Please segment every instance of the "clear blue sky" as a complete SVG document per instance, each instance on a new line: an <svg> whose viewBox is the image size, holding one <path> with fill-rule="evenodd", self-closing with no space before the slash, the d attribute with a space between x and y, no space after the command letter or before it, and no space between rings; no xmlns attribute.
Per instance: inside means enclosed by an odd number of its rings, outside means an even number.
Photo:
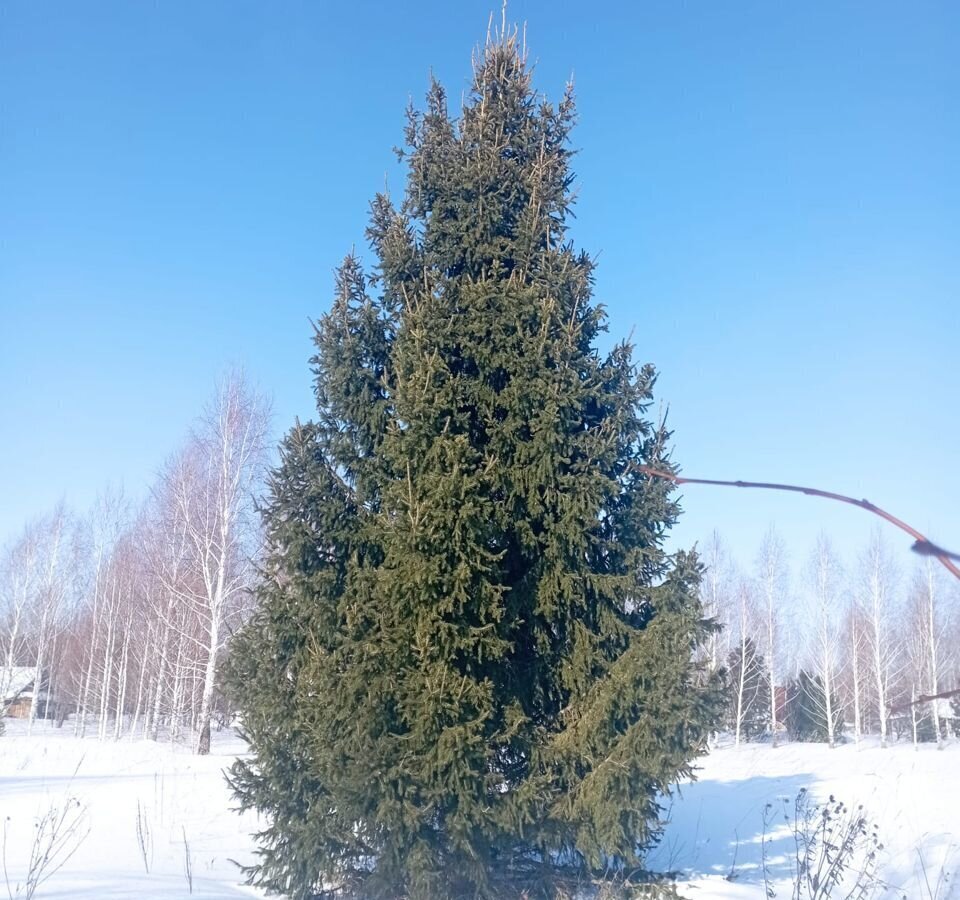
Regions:
<svg viewBox="0 0 960 900"><path fill-rule="evenodd" d="M867 496L956 547L960 544L960 8L957 2L569 2L512 0L510 18L526 22L539 87L555 98L574 72L580 108L576 242L601 256L596 296L609 307L611 336L633 333L639 358L660 367L659 397L670 406L677 458L689 475L796 481ZM240 362L275 399L277 432L312 411L309 320L328 307L335 263L362 238L368 200L385 183L403 187L390 147L401 142L404 105L422 97L431 66L456 99L468 81L470 51L484 35L492 0L450 3L52 2L6 1L0 17L0 541L62 496L81 509L107 481L139 494L177 442L225 366ZM863 542L873 523L865 513L804 498L690 487L677 537L689 543L718 527L746 561L774 519L800 559L822 526L847 550Z"/></svg>

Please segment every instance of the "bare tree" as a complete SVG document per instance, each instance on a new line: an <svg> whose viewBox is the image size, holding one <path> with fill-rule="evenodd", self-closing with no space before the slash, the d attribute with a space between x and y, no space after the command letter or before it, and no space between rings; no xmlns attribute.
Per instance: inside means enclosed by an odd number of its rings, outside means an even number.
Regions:
<svg viewBox="0 0 960 900"><path fill-rule="evenodd" d="M862 608L855 598L855 594L851 593L846 609L843 630L843 642L849 664L846 671L849 676L848 687L848 698L853 709L854 740L858 746L865 730L866 684L870 666L870 658L869 625Z"/></svg>
<svg viewBox="0 0 960 900"><path fill-rule="evenodd" d="M733 667L737 675L733 685L735 709L734 726L734 734L735 746L740 746L744 723L749 710L757 698L758 686L755 680L750 684L749 675L756 661L756 652L755 645L751 637L756 621L756 603L749 581L740 577L736 592L737 615L736 622L737 640L734 658L737 664Z"/></svg>
<svg viewBox="0 0 960 900"><path fill-rule="evenodd" d="M141 531L141 551L151 572L151 587L148 593L148 615L154 623L151 637L153 659L145 726L145 734L157 741L163 718L170 720L172 737L181 710L173 701L181 696L179 689L182 682L183 644L190 629L186 623L194 609L194 598L197 593L185 519L179 512L179 494L181 459L179 454L166 463L152 494L144 527Z"/></svg>
<svg viewBox="0 0 960 900"><path fill-rule="evenodd" d="M702 555L705 571L701 586L701 602L705 616L724 626L722 630L712 632L707 642L705 653L711 671L717 671L723 663L729 650L730 634L729 626L735 624L732 606L731 569L729 554L719 532L714 529Z"/></svg>
<svg viewBox="0 0 960 900"><path fill-rule="evenodd" d="M45 687L47 667L56 630L67 592L69 576L65 566L67 517L65 506L61 502L50 515L42 519L38 525L40 564L33 606L35 645L35 660L34 689L28 717L28 734L32 733L33 726L39 712L41 702L47 706L49 695Z"/></svg>
<svg viewBox="0 0 960 900"><path fill-rule="evenodd" d="M917 573L912 588L911 632L913 639L911 649L914 662L914 692L930 696L940 693L942 658L941 650L945 626L940 607L940 601L944 590L932 559L927 559ZM928 704L937 745L942 748L944 735L940 723L941 713L938 699L931 699Z"/></svg>
<svg viewBox="0 0 960 900"><path fill-rule="evenodd" d="M33 692L28 714L27 732L31 733L37 716L48 712L47 669L55 657L54 649L69 584L69 568L66 564L68 518L62 502L52 512L29 523L21 535L4 553L0 583L0 650L2 654L2 670L0 674L0 700L8 695L13 666L28 665L33 668Z"/></svg>
<svg viewBox="0 0 960 900"><path fill-rule="evenodd" d="M240 372L224 377L182 449L167 464L145 506L132 522L123 494L108 491L99 497L92 514L74 527L61 504L52 514L32 522L0 555L0 696L6 696L13 666L33 665L35 688L28 731L37 717L49 713L48 681L54 678L76 712L75 733L82 737L92 719L100 740L138 730L156 739L162 721L169 722L172 741L189 729L197 734L197 752L208 752L218 659L229 633L249 615L255 569L251 559L260 549L259 523L254 511L254 495L266 461L268 402L249 386Z"/></svg>
<svg viewBox="0 0 960 900"><path fill-rule="evenodd" d="M40 543L37 523L30 523L24 529L21 535L5 549L0 570L0 651L2 651L3 669L0 673L0 705L10 689L13 667L24 660L29 638L28 621L31 603L36 588ZM0 707L0 717L4 711Z"/></svg>
<svg viewBox="0 0 960 900"><path fill-rule="evenodd" d="M879 530L875 530L868 546L860 560L860 599L867 621L874 685L874 695L882 748L888 745L888 722L891 684L899 666L900 654L894 640L894 604L893 600L897 575L885 541Z"/></svg>
<svg viewBox="0 0 960 900"><path fill-rule="evenodd" d="M811 659L814 670L819 677L823 687L823 700L829 747L835 747L836 730L835 717L837 711L834 707L839 660L839 637L838 616L840 587L842 572L839 561L827 536L822 533L818 536L809 566L812 594L812 646Z"/></svg>
<svg viewBox="0 0 960 900"><path fill-rule="evenodd" d="M269 412L268 402L248 385L242 374L234 372L222 380L185 449L164 474L164 489L169 492L175 517L167 526L184 536L196 576L195 586L170 585L180 598L189 604L194 614L193 623L200 622L203 659L202 689L195 724L198 730L197 753L209 753L211 707L215 688L218 657L224 637L224 624L232 605L249 589L248 557L254 544L253 493L265 459ZM188 631L180 636L188 640L196 636Z"/></svg>
<svg viewBox="0 0 960 900"><path fill-rule="evenodd" d="M100 698L97 708L101 716L105 715L104 707L106 670L110 664L113 610L108 602L111 598L109 577L113 553L128 522L128 504L122 492L108 488L98 496L93 509L85 524L87 542L90 546L91 570L87 591L86 608L74 627L87 637L81 655L83 666L82 675L78 673L77 710L74 733L84 737L96 697ZM98 723L98 734L105 737L105 722L101 719Z"/></svg>
<svg viewBox="0 0 960 900"><path fill-rule="evenodd" d="M762 600L762 623L768 671L770 700L770 723L773 745L777 745L777 680L782 669L778 666L781 616L788 581L787 561L785 545L772 525L764 535L756 564L757 580Z"/></svg>

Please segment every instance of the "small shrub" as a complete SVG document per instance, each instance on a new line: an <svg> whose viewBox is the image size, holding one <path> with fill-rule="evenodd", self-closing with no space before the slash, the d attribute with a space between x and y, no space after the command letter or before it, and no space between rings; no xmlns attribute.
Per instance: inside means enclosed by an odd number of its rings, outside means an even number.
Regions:
<svg viewBox="0 0 960 900"><path fill-rule="evenodd" d="M7 865L7 838L11 820L9 816L3 821L2 844L2 857L4 877L9 897L13 900L33 900L40 886L57 872L74 855L89 833L86 808L79 800L73 797L68 797L61 802L54 802L34 823L34 833L25 875L23 881L10 882Z"/></svg>
<svg viewBox="0 0 960 900"><path fill-rule="evenodd" d="M772 827L781 823L790 830L794 845L791 862L793 877L791 900L824 900L835 897L845 900L866 900L874 895L880 885L876 873L879 854L883 847L879 840L876 825L869 822L861 805L852 810L833 796L824 804L815 804L806 789L801 789L792 804L784 797L781 810L769 802L763 811L762 868L766 898L778 897L769 872L768 846L771 840L769 833Z"/></svg>
<svg viewBox="0 0 960 900"><path fill-rule="evenodd" d="M146 809L143 807L138 798L137 805L136 828L137 839L146 874L149 874L153 855L153 848L152 835Z"/></svg>

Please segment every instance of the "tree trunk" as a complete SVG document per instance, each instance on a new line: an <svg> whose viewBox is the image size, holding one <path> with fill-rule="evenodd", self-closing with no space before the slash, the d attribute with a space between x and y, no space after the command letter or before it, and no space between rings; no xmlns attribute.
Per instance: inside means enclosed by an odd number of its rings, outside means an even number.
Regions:
<svg viewBox="0 0 960 900"><path fill-rule="evenodd" d="M880 636L876 632L878 627L874 624L874 666L876 678L877 700L877 709L880 722L881 748L886 748L888 732L887 725L887 702L884 673L880 648Z"/></svg>
<svg viewBox="0 0 960 900"><path fill-rule="evenodd" d="M775 633L772 606L768 605L767 627L768 647L768 664L771 718L770 722L772 745L775 749L778 743L777 724L776 681L775 652Z"/></svg>
<svg viewBox="0 0 960 900"><path fill-rule="evenodd" d="M121 736L123 728L123 720L127 690L129 653L131 623L127 622L122 648L121 660L118 678L118 688L115 715L114 740L118 740Z"/></svg>
<svg viewBox="0 0 960 900"><path fill-rule="evenodd" d="M160 651L159 669L157 674L150 730L150 738L155 741L158 739L159 725L161 717L161 706L163 695L163 689L168 663L169 644L171 631L170 619L173 611L173 604L171 600L168 605Z"/></svg>
<svg viewBox="0 0 960 900"><path fill-rule="evenodd" d="M140 668L138 678L138 683L135 710L131 724L130 732L131 737L135 737L137 727L139 723L142 707L146 675L149 641L146 641L144 646L141 649L142 655Z"/></svg>
<svg viewBox="0 0 960 900"><path fill-rule="evenodd" d="M28 716L27 736L31 736L40 703L40 694L43 687L43 666L45 662L46 643L48 638L47 631L47 610L45 609L41 620L37 650L37 656L34 675L34 688Z"/></svg>
<svg viewBox="0 0 960 900"><path fill-rule="evenodd" d="M204 680L199 717L199 735L196 751L199 755L206 755L210 749L210 725L212 700L215 683L216 669L219 641L219 623L218 616L214 615L211 619L209 635L209 650L207 664L205 670Z"/></svg>
<svg viewBox="0 0 960 900"><path fill-rule="evenodd" d="M854 712L854 732L855 744L859 746L861 739L861 731L862 727L861 718L861 690L859 664L859 644L857 627L855 623L853 627L851 663L852 667Z"/></svg>
<svg viewBox="0 0 960 900"><path fill-rule="evenodd" d="M115 633L112 610L109 614L107 636L104 652L99 710L98 731L98 739L102 741L106 738L107 717L109 710L109 701L112 687L113 667L112 659L115 640Z"/></svg>
<svg viewBox="0 0 960 900"><path fill-rule="evenodd" d="M916 690L915 686L911 688L911 710L912 730L914 749L919 750L917 714L916 711L917 707L916 700Z"/></svg>
<svg viewBox="0 0 960 900"><path fill-rule="evenodd" d="M823 680L825 696L825 705L827 721L828 745L832 750L835 746L835 733L832 698L832 681L829 663L825 668L824 678Z"/></svg>
<svg viewBox="0 0 960 900"><path fill-rule="evenodd" d="M927 567L927 610L928 616L927 629L929 634L928 649L928 665L930 694L935 695L939 693L939 688L936 619L935 614L935 588L933 579L932 564L928 560ZM942 749L943 744L938 712L938 700L932 700L930 704L936 743L938 749Z"/></svg>

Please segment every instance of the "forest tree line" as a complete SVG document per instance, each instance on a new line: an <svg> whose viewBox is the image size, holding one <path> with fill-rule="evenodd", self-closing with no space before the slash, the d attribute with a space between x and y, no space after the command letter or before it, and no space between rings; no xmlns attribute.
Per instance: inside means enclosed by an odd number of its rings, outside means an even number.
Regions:
<svg viewBox="0 0 960 900"><path fill-rule="evenodd" d="M828 536L822 532L806 557L792 554L776 530L770 527L748 566L733 559L721 535L715 531L700 552L705 571L700 593L705 613L723 626L711 638L705 651L710 669L726 668L729 696L726 725L735 742L786 735L794 739L824 741L832 746L844 738L858 742L866 735L878 735L882 747L897 739L941 742L952 732L960 734L960 703L957 699L917 700L960 687L960 615L957 586L933 557L922 558L909 570L897 565L885 532L878 526L855 559L842 560Z"/></svg>
<svg viewBox="0 0 960 900"><path fill-rule="evenodd" d="M113 739L126 735L194 741L201 753L208 748L210 723L230 716L217 690L217 667L232 633L250 616L262 531L255 507L269 455L269 404L237 372L226 377L178 450L164 462L143 502L135 506L118 490L105 490L87 515L74 515L62 504L30 522L4 547L0 561L0 697L8 696L10 673L18 666L32 666L45 689L33 691L28 727L39 717L67 721L75 733ZM704 569L700 592L704 613L720 625L703 651L710 670L726 670L729 701L725 724L735 742L782 736L830 742L876 734L884 745L895 739L940 742L960 727L960 703L943 700L913 704L914 699L960 686L960 614L956 587L929 557L907 572L897 567L885 534L877 528L856 560L841 560L828 537L821 534L812 551L798 562L772 527L748 567L736 562L717 531L699 550Z"/></svg>
<svg viewBox="0 0 960 900"><path fill-rule="evenodd" d="M238 372L226 376L178 449L163 464L143 501L135 505L118 489L104 490L86 515L75 515L63 503L32 521L4 547L0 561L0 699L10 698L12 673L19 667L34 667L32 699L25 714L29 731L38 717L66 721L79 737L94 733L101 739L126 735L194 740L199 753L209 750L210 722L218 715L217 664L230 635L249 614L261 535L254 503L267 462L269 405Z"/></svg>

